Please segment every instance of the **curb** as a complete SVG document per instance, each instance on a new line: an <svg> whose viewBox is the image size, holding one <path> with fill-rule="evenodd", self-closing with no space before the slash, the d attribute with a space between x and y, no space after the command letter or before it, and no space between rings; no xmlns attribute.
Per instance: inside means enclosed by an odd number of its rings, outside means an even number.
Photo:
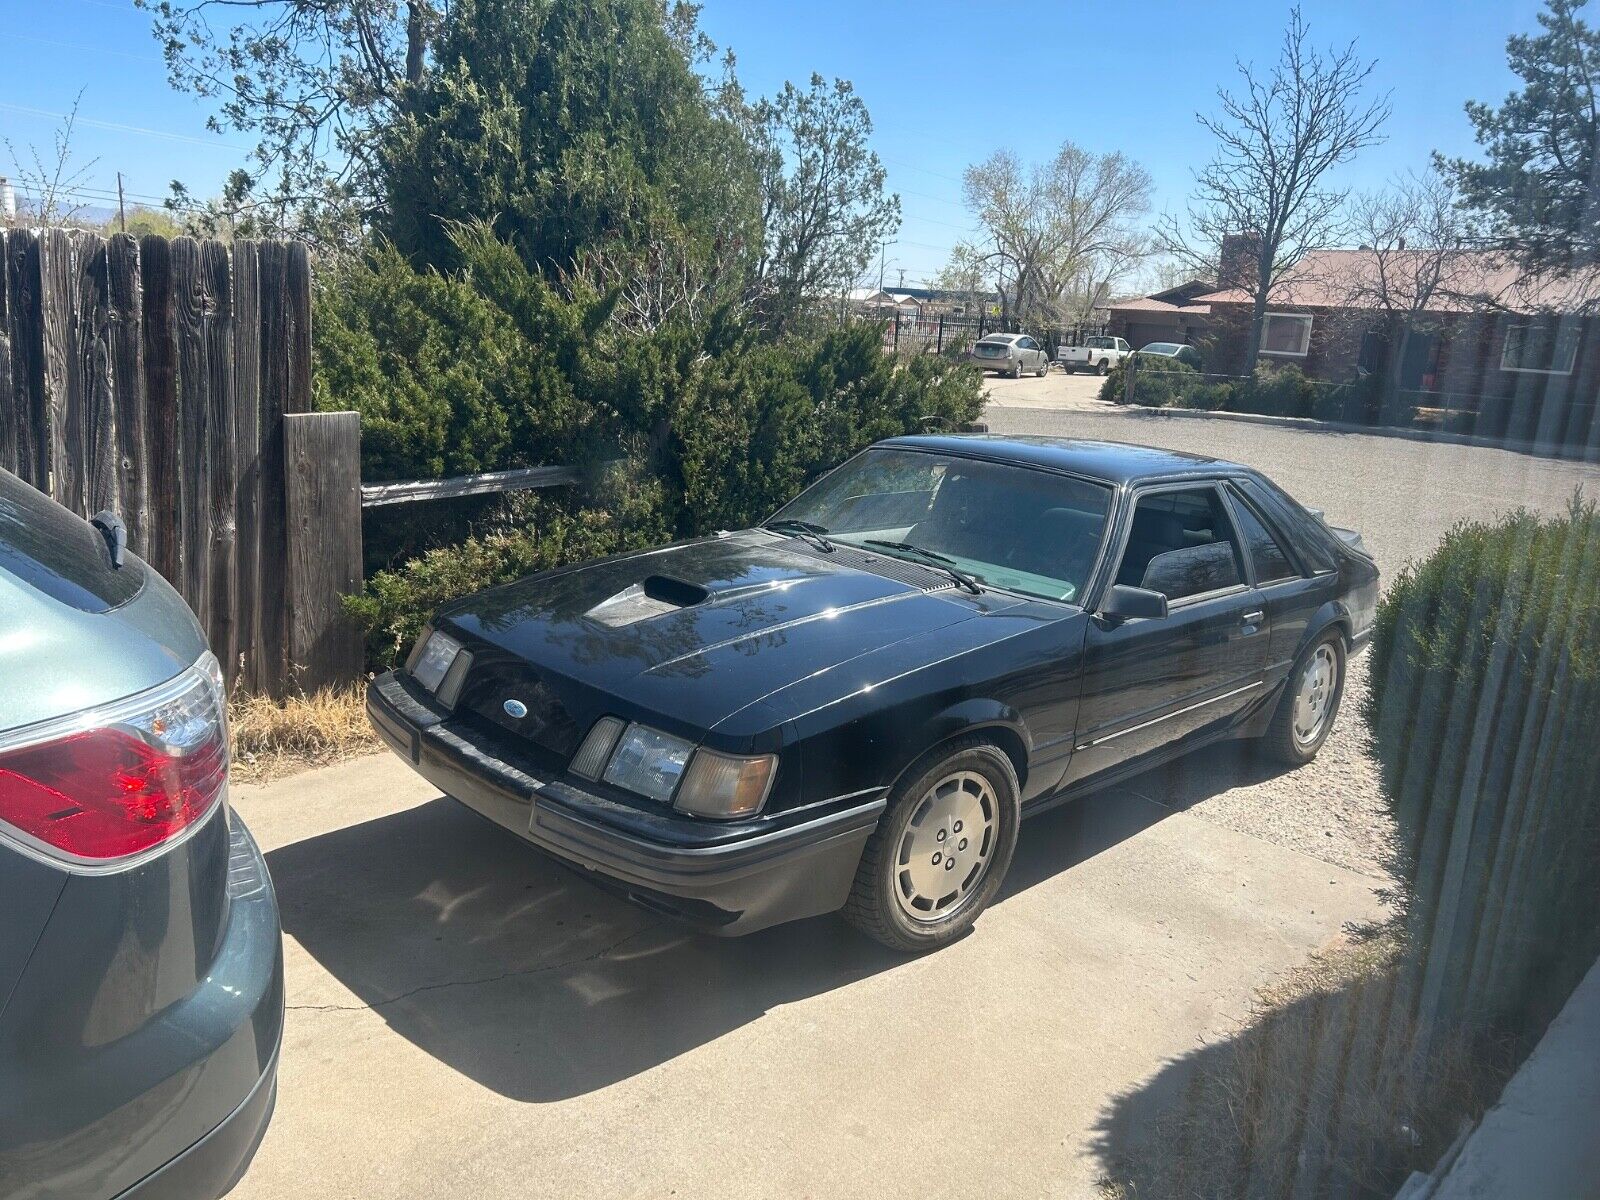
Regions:
<svg viewBox="0 0 1600 1200"><path fill-rule="evenodd" d="M1318 432L1361 434L1427 443L1476 446L1568 461L1593 462L1600 460L1600 448L1582 449L1555 443L1516 441L1466 434L1408 429L1397 427L1258 414L1173 408L1159 408L1136 405L1107 405L1105 411L1154 419L1209 419ZM1035 411L1084 412L1100 415L1102 410L1068 409L1035 409ZM1020 406L1015 406L1014 411L1026 411Z"/></svg>

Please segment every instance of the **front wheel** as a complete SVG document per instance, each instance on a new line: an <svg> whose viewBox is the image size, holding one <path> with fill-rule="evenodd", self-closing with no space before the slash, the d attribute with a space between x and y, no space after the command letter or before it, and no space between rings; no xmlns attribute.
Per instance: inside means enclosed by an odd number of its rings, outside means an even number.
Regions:
<svg viewBox="0 0 1600 1200"><path fill-rule="evenodd" d="M1304 765L1314 759L1329 736L1341 702L1346 660L1344 640L1336 630L1325 634L1303 652L1292 668L1271 724L1262 739L1261 748L1268 757L1292 766Z"/></svg>
<svg viewBox="0 0 1600 1200"><path fill-rule="evenodd" d="M1037 377L1043 378L1047 375L1049 367L1049 360L1041 360L1037 373Z"/></svg>
<svg viewBox="0 0 1600 1200"><path fill-rule="evenodd" d="M849 898L843 910L844 918L870 937L894 949L914 953L940 948L966 933L999 890L1014 854L1020 817L1020 790L1011 759L991 742L973 736L933 753L910 769L890 794L888 807L865 848Z"/></svg>

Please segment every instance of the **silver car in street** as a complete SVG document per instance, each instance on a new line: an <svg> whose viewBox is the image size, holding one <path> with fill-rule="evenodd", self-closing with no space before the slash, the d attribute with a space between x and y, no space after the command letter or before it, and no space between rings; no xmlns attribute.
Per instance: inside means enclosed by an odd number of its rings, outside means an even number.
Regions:
<svg viewBox="0 0 1600 1200"><path fill-rule="evenodd" d="M997 333L988 335L975 342L970 353L970 361L984 371L994 371L1019 379L1025 371L1043 377L1048 372L1050 360L1045 350L1034 338L1023 334Z"/></svg>

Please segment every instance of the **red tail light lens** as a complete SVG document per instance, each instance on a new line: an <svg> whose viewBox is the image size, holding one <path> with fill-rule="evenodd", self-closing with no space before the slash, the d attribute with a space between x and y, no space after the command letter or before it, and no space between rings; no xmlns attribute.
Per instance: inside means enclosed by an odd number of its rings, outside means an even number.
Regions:
<svg viewBox="0 0 1600 1200"><path fill-rule="evenodd" d="M137 855L170 840L208 815L224 793L228 767L226 727L214 661L208 656L197 667L158 689L65 720L16 732L7 738L13 749L0 744L0 834L5 825L35 847L80 862L103 864Z"/></svg>

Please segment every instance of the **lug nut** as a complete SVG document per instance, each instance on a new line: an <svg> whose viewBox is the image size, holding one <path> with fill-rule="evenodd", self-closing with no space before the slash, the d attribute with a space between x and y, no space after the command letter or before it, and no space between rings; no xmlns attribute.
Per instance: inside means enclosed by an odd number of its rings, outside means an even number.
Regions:
<svg viewBox="0 0 1600 1200"><path fill-rule="evenodd" d="M942 854L936 852L932 857L932 863L936 866L940 864L943 858Z"/></svg>
<svg viewBox="0 0 1600 1200"><path fill-rule="evenodd" d="M943 842L947 836L946 830L941 829L936 832L936 840Z"/></svg>
<svg viewBox="0 0 1600 1200"><path fill-rule="evenodd" d="M965 851L968 844L968 839L962 838L958 844L958 850Z"/></svg>
<svg viewBox="0 0 1600 1200"><path fill-rule="evenodd" d="M963 826L961 821L958 820L954 822L954 832L958 833L962 831Z"/></svg>

